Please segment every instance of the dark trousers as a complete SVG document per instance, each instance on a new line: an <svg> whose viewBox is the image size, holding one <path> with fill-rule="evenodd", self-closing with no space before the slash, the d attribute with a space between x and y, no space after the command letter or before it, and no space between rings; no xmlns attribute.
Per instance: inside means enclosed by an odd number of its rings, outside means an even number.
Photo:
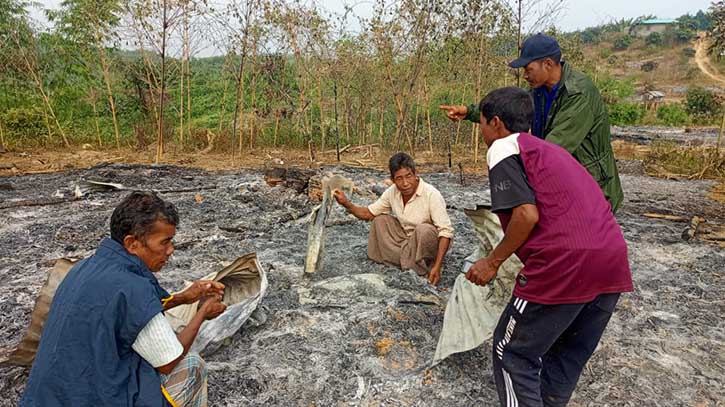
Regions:
<svg viewBox="0 0 725 407"><path fill-rule="evenodd" d="M503 312L493 335L493 366L496 385L501 405L506 407L555 406L565 406L571 397L583 368L595 349L619 299L619 293L599 295L592 302L580 304L546 305L527 302L514 296Z"/></svg>

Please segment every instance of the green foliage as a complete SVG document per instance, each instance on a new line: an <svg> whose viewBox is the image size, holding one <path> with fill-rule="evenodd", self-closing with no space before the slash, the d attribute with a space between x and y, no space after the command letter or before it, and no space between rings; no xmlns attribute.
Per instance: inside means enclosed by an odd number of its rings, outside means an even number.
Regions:
<svg viewBox="0 0 725 407"><path fill-rule="evenodd" d="M28 12L29 2L14 0L1 0L0 5L0 80L2 80L4 75L13 74L24 69L23 60L19 52L22 48L31 47L34 40Z"/></svg>
<svg viewBox="0 0 725 407"><path fill-rule="evenodd" d="M516 52L515 26L508 11L493 11L487 2L456 5L443 11L436 7L430 19L424 18L429 10L419 2L399 2L360 33L337 34L326 26L336 24L294 2L281 2L286 11L268 10L253 23L249 31L259 34L257 48L241 40L242 30L213 38L230 55L191 59L191 113L183 104L185 148L204 148L209 132L217 136L215 144L218 149L237 148L238 130L244 128L245 147L251 144L305 147L310 139L318 144L325 130L327 149L334 142L335 110L342 144L373 140L384 146L400 147L409 136L415 145L427 137L427 117L430 113L434 145L444 146L453 126L437 108L438 104L466 104L493 88L516 83L505 64ZM33 31L26 12L30 2L6 0L0 8L0 115L7 138L13 143L43 144L58 137L58 125L44 120L51 107L61 127L74 143L102 140L104 144L116 143L106 80L112 92L123 145L149 146L156 137L161 58L154 44L159 33L158 17L141 23L126 7L143 5L145 0L62 0L59 8L48 15L53 28L42 32ZM611 107L613 124L641 124L645 110L639 105L626 102L635 94L634 78L615 79L584 57L583 46L616 39L614 48L627 49L634 39L624 34L634 20L624 19L569 34L549 30L559 41L566 60L580 70L593 72L603 97ZM166 141L172 145L180 136L180 57L181 27L171 28L166 63L165 119ZM657 122L677 125L690 120L684 107L666 105L656 111ZM199 25L225 14L196 14L191 41L197 45L211 40ZM601 58L616 67L628 58L607 48L599 50ZM244 93L236 89L242 49L247 51L242 81ZM239 94L239 127L233 129L236 95ZM469 143L465 126L460 128L460 143ZM647 44L659 44L662 39L652 35ZM50 101L46 105L40 97L40 86ZM683 18L682 27L691 30L692 22ZM30 56L30 65L24 62L21 51ZM144 43L145 50L126 50ZM258 133L249 134L253 122ZM401 120L398 107L406 111ZM193 2L199 7L207 1ZM647 118L654 121L655 111ZM336 84L337 98L332 93Z"/></svg>
<svg viewBox="0 0 725 407"><path fill-rule="evenodd" d="M676 26L672 28L668 31L670 41L676 44L685 44L690 42L696 37L696 32L686 28Z"/></svg>
<svg viewBox="0 0 725 407"><path fill-rule="evenodd" d="M682 50L683 56L687 57L688 58L692 58L695 56L696 52L697 51L693 48L691 47L687 47Z"/></svg>
<svg viewBox="0 0 725 407"><path fill-rule="evenodd" d="M643 16L636 19L631 18L627 19L628 18L623 18L618 20L614 20L608 23L601 26L603 32L617 33L622 32L630 27L636 20L641 19L647 19L653 16Z"/></svg>
<svg viewBox="0 0 725 407"><path fill-rule="evenodd" d="M599 27L590 27L578 32L579 37L582 43L596 45L600 43L602 39L602 32L603 30Z"/></svg>
<svg viewBox="0 0 725 407"><path fill-rule="evenodd" d="M679 17L677 20L677 24L684 29L695 31L706 31L710 30L711 26L711 19L709 14L700 10L694 15L690 15L689 13Z"/></svg>
<svg viewBox="0 0 725 407"><path fill-rule="evenodd" d="M687 112L681 103L667 103L659 106L656 113L656 117L659 123L668 126L683 126L689 124L690 120Z"/></svg>
<svg viewBox="0 0 725 407"><path fill-rule="evenodd" d="M716 0L718 1L713 1L709 10L709 15L711 22L708 34L713 41L711 43L708 52L717 56L717 60L719 61L722 54L725 50L725 0Z"/></svg>
<svg viewBox="0 0 725 407"><path fill-rule="evenodd" d="M633 37L629 35L621 35L614 40L613 45L613 49L616 51L620 51L625 50L631 45L633 41Z"/></svg>
<svg viewBox="0 0 725 407"><path fill-rule="evenodd" d="M43 138L48 135L44 121L42 108L37 107L31 107L27 108L12 108L1 114L0 119L2 121L6 139L15 141L22 144L39 145Z"/></svg>
<svg viewBox="0 0 725 407"><path fill-rule="evenodd" d="M693 20L687 15L679 18L675 24L668 27L664 34L667 41L672 44L685 44L690 42L695 38L697 34L699 23Z"/></svg>
<svg viewBox="0 0 725 407"><path fill-rule="evenodd" d="M720 113L722 107L721 102L715 93L702 87L692 87L687 90L685 104L687 112L697 120L701 120L711 118Z"/></svg>
<svg viewBox="0 0 725 407"><path fill-rule="evenodd" d="M56 30L63 36L70 39L80 45L85 46L94 45L112 37L111 30L119 24L122 10L119 0L63 0L60 9L48 11L48 17L50 21L55 23Z"/></svg>
<svg viewBox="0 0 725 407"><path fill-rule="evenodd" d="M610 76L603 75L597 79L596 84L605 102L609 104L615 104L634 95L635 89L634 80L630 78L624 79L617 79Z"/></svg>
<svg viewBox="0 0 725 407"><path fill-rule="evenodd" d="M684 77L685 79L690 80L694 79L700 76L701 72L699 68L692 66L686 70Z"/></svg>
<svg viewBox="0 0 725 407"><path fill-rule="evenodd" d="M587 62L582 50L583 48L582 40L577 36L567 35L559 31L558 31L553 27L547 30L546 34L556 38L562 51L562 58L569 63L581 70L586 70L586 66Z"/></svg>
<svg viewBox="0 0 725 407"><path fill-rule="evenodd" d="M616 125L635 125L640 123L646 112L643 105L635 103L621 102L620 103L616 103L609 106L609 115L610 123Z"/></svg>
<svg viewBox="0 0 725 407"><path fill-rule="evenodd" d="M663 45L664 40L662 35L660 33L656 32L652 32L645 38L645 42L647 45L657 47Z"/></svg>

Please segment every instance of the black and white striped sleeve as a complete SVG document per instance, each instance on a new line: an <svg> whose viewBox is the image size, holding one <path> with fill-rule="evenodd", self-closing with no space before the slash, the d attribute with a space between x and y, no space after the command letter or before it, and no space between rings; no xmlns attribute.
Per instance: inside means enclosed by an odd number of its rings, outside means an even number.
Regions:
<svg viewBox="0 0 725 407"><path fill-rule="evenodd" d="M528 203L535 204L535 197L534 192L529 184L519 156L517 155L507 157L496 165L489 173L492 203L492 212L500 212L510 210L517 206Z"/></svg>
<svg viewBox="0 0 725 407"><path fill-rule="evenodd" d="M511 136L494 142L488 152L489 170L489 177L491 192L492 212L506 212L522 204L535 204L535 193L528 181L523 163L522 163L516 138Z"/></svg>

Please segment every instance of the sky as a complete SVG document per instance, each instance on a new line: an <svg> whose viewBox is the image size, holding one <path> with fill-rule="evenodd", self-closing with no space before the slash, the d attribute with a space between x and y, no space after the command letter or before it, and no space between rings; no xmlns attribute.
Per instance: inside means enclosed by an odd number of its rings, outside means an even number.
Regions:
<svg viewBox="0 0 725 407"><path fill-rule="evenodd" d="M654 15L660 18L676 18L684 14L694 14L699 10L705 11L710 7L711 1L707 0L600 0L565 0L565 9L558 27L565 31L571 31L597 25L615 19L632 18L644 15Z"/></svg>
<svg viewBox="0 0 725 407"><path fill-rule="evenodd" d="M700 10L707 10L711 4L711 0L564 0L564 9L560 18L556 24L557 28L567 32L608 22L615 19L628 18L651 14L661 18L675 18L687 13L693 14ZM338 0L318 0L318 4L329 10L338 12L342 11L342 2ZM354 10L359 15L370 15L372 1L357 1ZM40 0L39 3L48 8L56 8L62 0ZM42 20L42 13L36 11L32 14L37 18Z"/></svg>

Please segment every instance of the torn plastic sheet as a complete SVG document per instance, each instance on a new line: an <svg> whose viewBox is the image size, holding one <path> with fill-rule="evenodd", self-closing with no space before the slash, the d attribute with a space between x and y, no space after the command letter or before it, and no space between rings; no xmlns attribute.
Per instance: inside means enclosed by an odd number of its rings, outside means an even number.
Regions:
<svg viewBox="0 0 725 407"><path fill-rule="evenodd" d="M249 318L255 310L266 293L268 282L266 273L259 263L255 253L250 253L239 258L221 271L207 275L202 279L217 281L225 285L224 295L222 301L227 307L224 313L213 319L205 321L201 326L194 342L191 347L192 351L205 355L215 352L225 341L236 333ZM189 323L198 310L199 302L186 304L175 307L165 312L165 314L175 331L179 332Z"/></svg>
<svg viewBox="0 0 725 407"><path fill-rule="evenodd" d="M445 310L443 325L432 364L433 367L452 354L472 350L491 337L501 314L511 296L516 278L523 265L514 254L501 265L495 279L485 286L475 285L466 279L465 274L475 262L489 254L502 239L504 234L498 217L490 211L490 206L479 206L474 210L464 209L464 213L472 220L479 244L475 251L465 259L462 272L456 279Z"/></svg>

